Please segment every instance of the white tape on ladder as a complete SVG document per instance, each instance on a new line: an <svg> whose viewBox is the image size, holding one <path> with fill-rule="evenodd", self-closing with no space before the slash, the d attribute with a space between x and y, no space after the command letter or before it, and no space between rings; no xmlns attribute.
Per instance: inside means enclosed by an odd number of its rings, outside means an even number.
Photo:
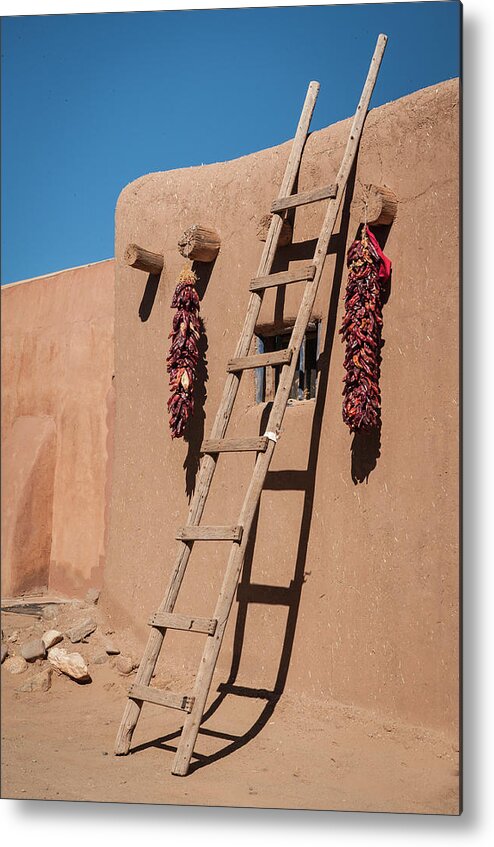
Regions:
<svg viewBox="0 0 494 847"><path fill-rule="evenodd" d="M280 436L275 433L270 431L268 431L264 433L263 437L266 437L275 443L276 443L279 437Z"/></svg>

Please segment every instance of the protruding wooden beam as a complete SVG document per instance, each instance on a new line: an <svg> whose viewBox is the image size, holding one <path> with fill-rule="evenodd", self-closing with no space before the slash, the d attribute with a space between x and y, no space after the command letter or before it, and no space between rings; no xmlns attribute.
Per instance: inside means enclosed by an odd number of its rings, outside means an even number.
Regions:
<svg viewBox="0 0 494 847"><path fill-rule="evenodd" d="M283 220L281 231L278 242L278 246L281 247L286 246L292 242L293 232L292 224L287 220ZM257 238L262 242L266 242L273 214L265 214L259 221L257 233Z"/></svg>
<svg viewBox="0 0 494 847"><path fill-rule="evenodd" d="M364 185L362 220L366 218L369 225L388 225L392 223L396 217L398 205L398 198L392 190L384 186L379 186L372 184ZM365 216L365 204L367 204L367 213Z"/></svg>
<svg viewBox="0 0 494 847"><path fill-rule="evenodd" d="M194 224L185 231L178 242L178 249L182 256L193 261L210 262L215 259L219 251L221 244L221 239L219 235L215 230Z"/></svg>
<svg viewBox="0 0 494 847"><path fill-rule="evenodd" d="M163 255L146 250L135 244L129 244L125 250L124 259L127 264L134 268L144 271L148 273L157 275L161 274L164 264L164 260Z"/></svg>

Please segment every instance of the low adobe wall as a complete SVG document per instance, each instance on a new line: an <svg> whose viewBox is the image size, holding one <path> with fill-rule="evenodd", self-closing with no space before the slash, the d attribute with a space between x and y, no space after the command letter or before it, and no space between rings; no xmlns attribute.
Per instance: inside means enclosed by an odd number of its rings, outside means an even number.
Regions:
<svg viewBox="0 0 494 847"><path fill-rule="evenodd" d="M113 359L114 261L110 260L2 287L2 594L8 596L43 590L82 597L90 586L101 587L105 555L108 488L110 480L109 446L112 432L113 402L112 391Z"/></svg>
<svg viewBox="0 0 494 847"><path fill-rule="evenodd" d="M340 231L332 240L314 312L323 322L318 399L289 406L262 501L257 525L215 677L255 689L283 689L356 705L453 733L458 718L458 80L451 80L375 109L367 117L358 159L353 205L346 204ZM141 651L147 634L146 622L161 600L175 559L175 529L185 522L202 436L207 436L222 393L227 359L233 355L248 300L248 282L255 274L263 246L256 237L259 222L276 196L289 150L289 143L230 162L143 176L121 192L116 214L116 399L115 459L109 547L103 601L116 629L124 627ZM384 247L393 262L392 292L385 307L382 376L383 423L381 440L352 438L341 420L341 397L344 350L335 331L341 324L346 250L357 232L362 184L388 185L398 196L399 210ZM177 251L178 236L194 222L212 226L221 234L222 246L214 267L200 271L201 310L207 333L207 399L197 410L188 441L171 441L168 430L166 357L171 320L170 301L183 261ZM229 544L196 544L176 610L209 617L213 613ZM202 523L235 524L253 465L252 455L221 456ZM334 181L349 130L349 120L311 134L305 149L298 185L299 192ZM296 211L293 244L281 249L275 271L311 259L326 205L316 204ZM264 431L266 406L256 403L253 372L244 374L228 434L253 435ZM171 678L197 667L203 636L166 634L163 666ZM265 294L260 325L287 325L297 312L301 285ZM157 290L142 272L126 266L122 256L129 241L164 255L165 265Z"/></svg>

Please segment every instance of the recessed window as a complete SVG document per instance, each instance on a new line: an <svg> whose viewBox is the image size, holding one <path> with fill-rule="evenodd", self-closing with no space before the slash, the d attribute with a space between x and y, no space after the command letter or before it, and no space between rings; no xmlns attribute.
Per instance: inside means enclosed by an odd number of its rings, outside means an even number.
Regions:
<svg viewBox="0 0 494 847"><path fill-rule="evenodd" d="M320 322L310 322L303 340L290 393L290 400L295 401L308 400L315 397L317 384L317 360L319 353L319 342ZM256 402L260 403L274 400L279 381L282 365L276 365L256 369ZM256 336L257 353L268 353L288 348L293 327L288 327L280 331L267 332Z"/></svg>

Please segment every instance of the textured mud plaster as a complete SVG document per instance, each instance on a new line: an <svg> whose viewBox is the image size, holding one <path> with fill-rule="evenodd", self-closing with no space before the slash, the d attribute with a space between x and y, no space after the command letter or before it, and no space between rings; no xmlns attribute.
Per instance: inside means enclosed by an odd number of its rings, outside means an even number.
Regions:
<svg viewBox="0 0 494 847"><path fill-rule="evenodd" d="M84 595L89 586L101 586L105 552L105 533L112 420L111 383L113 372L113 304L114 275L113 260L7 286L2 288L2 450L4 470L2 478L2 501L7 544L2 555L2 587L8 586L15 595L36 588L47 588L74 596ZM48 451L41 462L37 444L48 428L50 435ZM23 493L29 488L30 497L18 494L13 481L23 474Z"/></svg>
<svg viewBox="0 0 494 847"><path fill-rule="evenodd" d="M56 456L56 430L53 417L20 416L14 423L5 442L5 459L2 463L2 487L6 494L2 511L2 595L12 596L25 591L33 591L48 588L50 555L52 536L52 515L54 476Z"/></svg>
<svg viewBox="0 0 494 847"><path fill-rule="evenodd" d="M355 705L454 734L457 726L458 674L458 81L451 80L375 109L367 116L356 169L354 195L332 240L314 312L322 321L323 345L318 397L288 408L213 685L228 679L248 688L285 690ZM248 281L255 275L263 245L256 238L259 221L276 197L289 150L288 143L234 161L144 176L124 189L116 210L116 423L109 547L102 600L116 627L126 627L141 650L147 637L146 623L165 590L175 560L175 529L184 523L201 441L209 433L224 383L227 360L233 355L248 301ZM381 440L355 441L341 420L341 401L344 349L335 331L341 324L346 249L357 232L363 184L388 185L399 197L399 210L384 247L393 262L392 291L384 310L382 383L383 421ZM201 271L201 311L208 336L205 412L197 411L188 441L171 441L168 430L166 358L173 289L184 261L178 254L177 239L194 222L216 228L223 244L213 269ZM230 545L196 543L176 611L211 617ZM202 523L235 525L253 466L252 455L221 455ZM298 192L334 181L349 129L349 120L310 134L298 181ZM293 269L311 258L326 206L318 203L295 212L293 245L282 248L274 271ZM255 404L254 373L244 374L228 435L237 436L262 434L266 419L266 406ZM166 634L162 672L187 676L199 661L203 636ZM122 257L129 241L164 255L165 267L144 321L141 302L149 298L149 277L125 265ZM288 324L296 314L303 286L291 285L284 292L267 291L259 324L271 326ZM294 102L294 125L299 104Z"/></svg>

